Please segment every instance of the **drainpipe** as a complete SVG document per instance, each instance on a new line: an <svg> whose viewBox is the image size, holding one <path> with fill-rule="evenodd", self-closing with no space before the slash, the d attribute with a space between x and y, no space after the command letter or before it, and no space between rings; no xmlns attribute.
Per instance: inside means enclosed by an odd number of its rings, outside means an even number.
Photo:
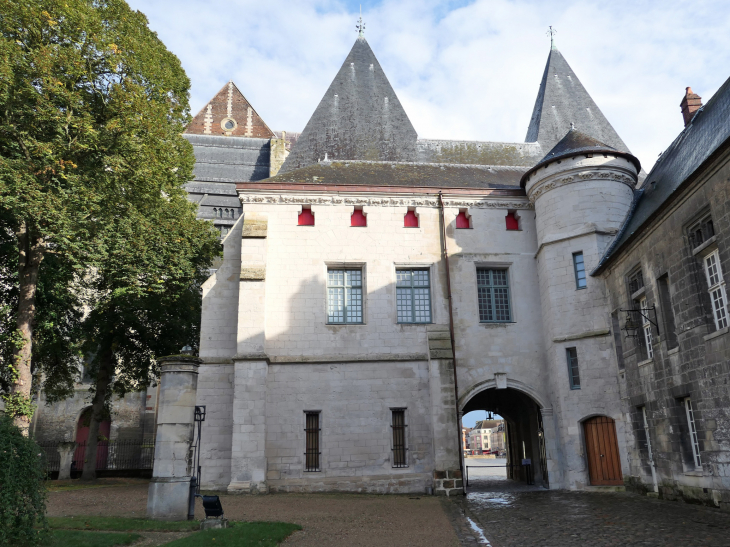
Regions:
<svg viewBox="0 0 730 547"><path fill-rule="evenodd" d="M452 362L453 366L455 401L455 409L457 420L457 432L459 461L462 478L462 484L463 494L466 495L462 441L462 430L459 406L459 397L456 360L456 353L454 329L452 297L449 260L446 242L446 236L443 198L441 190L438 195L439 202L440 222L440 235L442 251L445 263L447 292L447 296L449 304L449 327L453 356Z"/></svg>

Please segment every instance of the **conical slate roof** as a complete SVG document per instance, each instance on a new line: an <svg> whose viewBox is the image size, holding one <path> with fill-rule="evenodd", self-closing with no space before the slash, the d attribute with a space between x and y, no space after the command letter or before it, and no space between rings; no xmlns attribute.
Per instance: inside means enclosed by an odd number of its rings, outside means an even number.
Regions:
<svg viewBox="0 0 730 547"><path fill-rule="evenodd" d="M184 133L188 134L264 138L268 139L275 136L271 130L232 81L229 81L203 108L194 118Z"/></svg>
<svg viewBox="0 0 730 547"><path fill-rule="evenodd" d="M331 160L410 161L417 161L417 134L373 52L364 37L359 36L336 76L307 124L279 172L283 173L314 164L326 156Z"/></svg>
<svg viewBox="0 0 730 547"><path fill-rule="evenodd" d="M638 159L629 153L619 150L600 141L578 130L571 128L565 136L547 153L545 157L522 176L521 185L523 188L531 175L543 166L548 164L556 160L581 154L606 153L624 157L633 162L639 172L641 168L640 163Z"/></svg>
<svg viewBox="0 0 730 547"><path fill-rule="evenodd" d="M553 148L571 128L571 122L579 131L620 151L629 152L628 148L605 117L584 87L563 56L556 48L552 47L549 55L526 137L526 142L539 142L544 150Z"/></svg>

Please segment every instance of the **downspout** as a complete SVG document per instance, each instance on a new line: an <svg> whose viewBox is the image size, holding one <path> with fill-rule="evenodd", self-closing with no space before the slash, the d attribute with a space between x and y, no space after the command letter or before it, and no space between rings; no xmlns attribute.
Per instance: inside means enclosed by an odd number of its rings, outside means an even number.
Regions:
<svg viewBox="0 0 730 547"><path fill-rule="evenodd" d="M459 462L462 480L462 486L463 494L466 495L462 441L461 420L459 416L459 397L457 373L455 340L453 314L452 297L449 260L446 242L444 207L441 190L439 192L440 231L442 252L444 258L446 274L447 295L449 306L449 330L453 356L452 360L454 381L455 407L457 422L457 431Z"/></svg>

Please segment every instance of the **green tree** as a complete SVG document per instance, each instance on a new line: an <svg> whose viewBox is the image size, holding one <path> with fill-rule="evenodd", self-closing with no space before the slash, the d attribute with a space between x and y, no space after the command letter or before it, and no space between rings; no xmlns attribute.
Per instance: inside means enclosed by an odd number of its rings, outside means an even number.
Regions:
<svg viewBox="0 0 730 547"><path fill-rule="evenodd" d="M0 545L37 545L42 538L45 526L45 469L39 456L40 450L37 444L31 439L25 437L20 429L13 425L9 417L0 414Z"/></svg>
<svg viewBox="0 0 730 547"><path fill-rule="evenodd" d="M0 215L15 247L17 269L12 318L2 326L10 331L0 333L12 353L3 363L10 390L4 397L7 409L14 414L16 425L27 432L30 416L31 366L41 264L51 254L58 255L82 279L103 266L114 246L104 242L121 213L143 216L148 209L159 208L162 201L179 202L183 195L182 184L191 179L194 160L191 147L180 135L189 120L188 92L190 83L179 62L148 27L145 15L131 10L123 0L0 0Z"/></svg>
<svg viewBox="0 0 730 547"><path fill-rule="evenodd" d="M94 356L90 361L90 373L94 379L92 409L88 439L97 439L99 424L107 413L111 395L138 390L147 385L151 377L158 374L155 357L179 353L184 345L198 348L201 307L201 285L208 276L210 263L221 252L216 230L210 224L196 219L194 206L181 195L163 201L157 206L147 205L143 210L132 207L127 203L108 204L119 209L115 219L107 225L103 239L105 254L104 263L83 281L84 292L89 295L88 305L91 311L83 323L85 354ZM87 445L82 479L95 478L96 444L90 441Z"/></svg>

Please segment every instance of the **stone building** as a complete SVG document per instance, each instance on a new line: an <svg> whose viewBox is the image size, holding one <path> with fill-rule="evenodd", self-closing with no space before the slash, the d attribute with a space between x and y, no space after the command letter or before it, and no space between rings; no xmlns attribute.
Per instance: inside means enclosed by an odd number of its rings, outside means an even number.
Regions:
<svg viewBox="0 0 730 547"><path fill-rule="evenodd" d="M585 277L597 265L635 202L634 189L644 172L557 49L551 48L524 143L421 140L366 40L360 35L280 169L267 177L242 177L234 184L241 207L224 238L224 259L204 287L197 404L206 406L201 459L203 488L242 492L337 490L341 491L461 493L460 413L484 409L504 416L512 477L524 480L530 471L537 483L554 488L583 488L592 485L622 485L630 472L632 428L622 407L608 296L603 280ZM220 116L206 126L221 140L257 139L226 134L226 121ZM205 122L187 130L191 143L204 142ZM229 116L240 129L248 118ZM606 458L607 465L595 467L596 458Z"/></svg>
<svg viewBox="0 0 730 547"><path fill-rule="evenodd" d="M628 454L624 473L629 483L641 491L653 491L668 499L682 498L730 509L730 344L725 280L730 273L730 207L727 195L730 181L730 79L702 107L700 99L689 87L681 105L686 127L661 156L636 193L626 221L593 273L595 280L606 284L617 361L621 406L625 417Z"/></svg>

